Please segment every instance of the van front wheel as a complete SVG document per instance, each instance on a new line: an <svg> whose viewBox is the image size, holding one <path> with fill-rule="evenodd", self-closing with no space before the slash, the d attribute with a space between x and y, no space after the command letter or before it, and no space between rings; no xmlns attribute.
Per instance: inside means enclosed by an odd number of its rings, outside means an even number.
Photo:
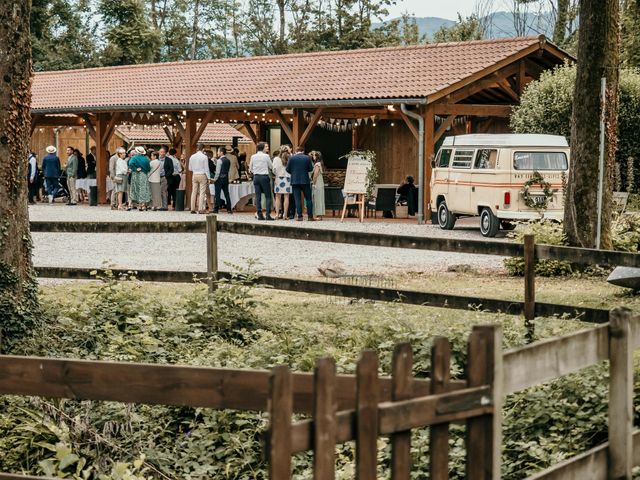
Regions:
<svg viewBox="0 0 640 480"><path fill-rule="evenodd" d="M445 201L442 201L438 206L438 223L441 229L448 230L452 230L454 227L456 221L456 217L449 211Z"/></svg>
<svg viewBox="0 0 640 480"><path fill-rule="evenodd" d="M495 216L489 208L484 208L481 213L480 220L480 226L481 232L484 237L495 237L500 227L499 219Z"/></svg>

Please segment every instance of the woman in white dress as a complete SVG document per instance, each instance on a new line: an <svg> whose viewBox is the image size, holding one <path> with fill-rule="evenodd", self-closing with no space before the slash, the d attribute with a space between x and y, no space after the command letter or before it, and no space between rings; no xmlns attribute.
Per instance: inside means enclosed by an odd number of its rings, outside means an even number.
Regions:
<svg viewBox="0 0 640 480"><path fill-rule="evenodd" d="M129 169L125 149L121 147L116 150L117 157L115 173L114 186L117 196L118 206L118 210L126 210L123 201L124 194L128 189L128 183Z"/></svg>
<svg viewBox="0 0 640 480"><path fill-rule="evenodd" d="M275 203L276 207L277 219L283 219L287 214L289 206L289 195L292 191L291 184L291 176L286 170L287 162L291 152L287 146L282 146L280 150L275 150L273 161L274 183Z"/></svg>

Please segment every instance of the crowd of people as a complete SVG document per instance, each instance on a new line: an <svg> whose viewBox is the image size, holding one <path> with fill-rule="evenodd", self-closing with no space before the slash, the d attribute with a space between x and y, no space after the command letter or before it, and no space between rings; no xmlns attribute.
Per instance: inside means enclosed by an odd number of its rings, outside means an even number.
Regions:
<svg viewBox="0 0 640 480"><path fill-rule="evenodd" d="M177 200L179 190L184 190L187 170L192 173L191 214L217 212L224 209L233 214L229 186L244 177L254 185L256 214L258 220L295 219L302 221L304 211L309 221L321 220L325 213L323 167L321 152L313 151L307 155L302 147L294 149L289 145L283 145L270 156L267 142L260 142L249 160L235 148L220 147L217 151L207 150L203 144L198 144L196 152L187 160L184 154L178 159L176 150L163 147L156 151L139 146L129 149L121 147L109 158L108 169L111 208L119 210L149 210L166 211L171 208L178 209ZM48 146L42 162L42 170L38 169L35 152L28 157L29 202L34 203L42 191L46 192L48 202L52 203L59 197L67 198L67 205L75 205L86 200L87 194L84 188L78 189L78 179L96 179L96 157L94 146L85 159L79 150L71 146L66 148L66 162L62 165L55 146Z"/></svg>
<svg viewBox="0 0 640 480"><path fill-rule="evenodd" d="M322 155L316 151L305 154L304 148L298 147L293 154L291 145L283 145L270 156L268 142L259 142L256 148L256 152L246 164L238 156L236 151L228 153L225 147L218 148L215 163L207 154L202 144L197 146L198 151L190 157L188 167L192 174L192 193L190 201L191 213L206 213L207 188L209 184L214 184L214 194L211 204L211 212L218 213L225 206L228 213L234 213L230 202L229 185L237 179L241 170L245 171L247 176L253 183L255 191L255 199L256 215L259 220L292 219L303 220L303 210L305 210L309 221L321 220L325 213Z"/></svg>

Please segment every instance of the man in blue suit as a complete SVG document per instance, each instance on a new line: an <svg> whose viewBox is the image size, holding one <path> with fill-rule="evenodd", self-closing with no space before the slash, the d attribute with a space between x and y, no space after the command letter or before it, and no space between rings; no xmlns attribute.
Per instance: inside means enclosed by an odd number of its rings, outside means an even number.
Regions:
<svg viewBox="0 0 640 480"><path fill-rule="evenodd" d="M314 221L313 214L313 208L309 174L313 169L313 165L310 157L304 153L304 148L300 146L296 148L296 153L288 159L286 170L291 176L291 182L297 215L297 221L303 221L302 213L303 207L301 196L302 192L307 203L308 221Z"/></svg>
<svg viewBox="0 0 640 480"><path fill-rule="evenodd" d="M47 154L43 159L42 166L43 174L45 178L49 203L53 203L59 185L58 180L61 174L60 160L56 154L57 150L55 146L48 146L46 149Z"/></svg>

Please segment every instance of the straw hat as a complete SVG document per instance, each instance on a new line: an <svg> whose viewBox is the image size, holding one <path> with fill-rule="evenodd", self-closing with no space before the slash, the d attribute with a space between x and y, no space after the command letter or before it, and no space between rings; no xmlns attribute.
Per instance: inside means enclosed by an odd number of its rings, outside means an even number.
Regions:
<svg viewBox="0 0 640 480"><path fill-rule="evenodd" d="M136 148L135 146L135 152L140 155L145 155L146 153L146 152L145 148L141 146L137 146Z"/></svg>
<svg viewBox="0 0 640 480"><path fill-rule="evenodd" d="M47 153L52 154L56 153L57 151L56 147L52 146L49 146L45 149Z"/></svg>

